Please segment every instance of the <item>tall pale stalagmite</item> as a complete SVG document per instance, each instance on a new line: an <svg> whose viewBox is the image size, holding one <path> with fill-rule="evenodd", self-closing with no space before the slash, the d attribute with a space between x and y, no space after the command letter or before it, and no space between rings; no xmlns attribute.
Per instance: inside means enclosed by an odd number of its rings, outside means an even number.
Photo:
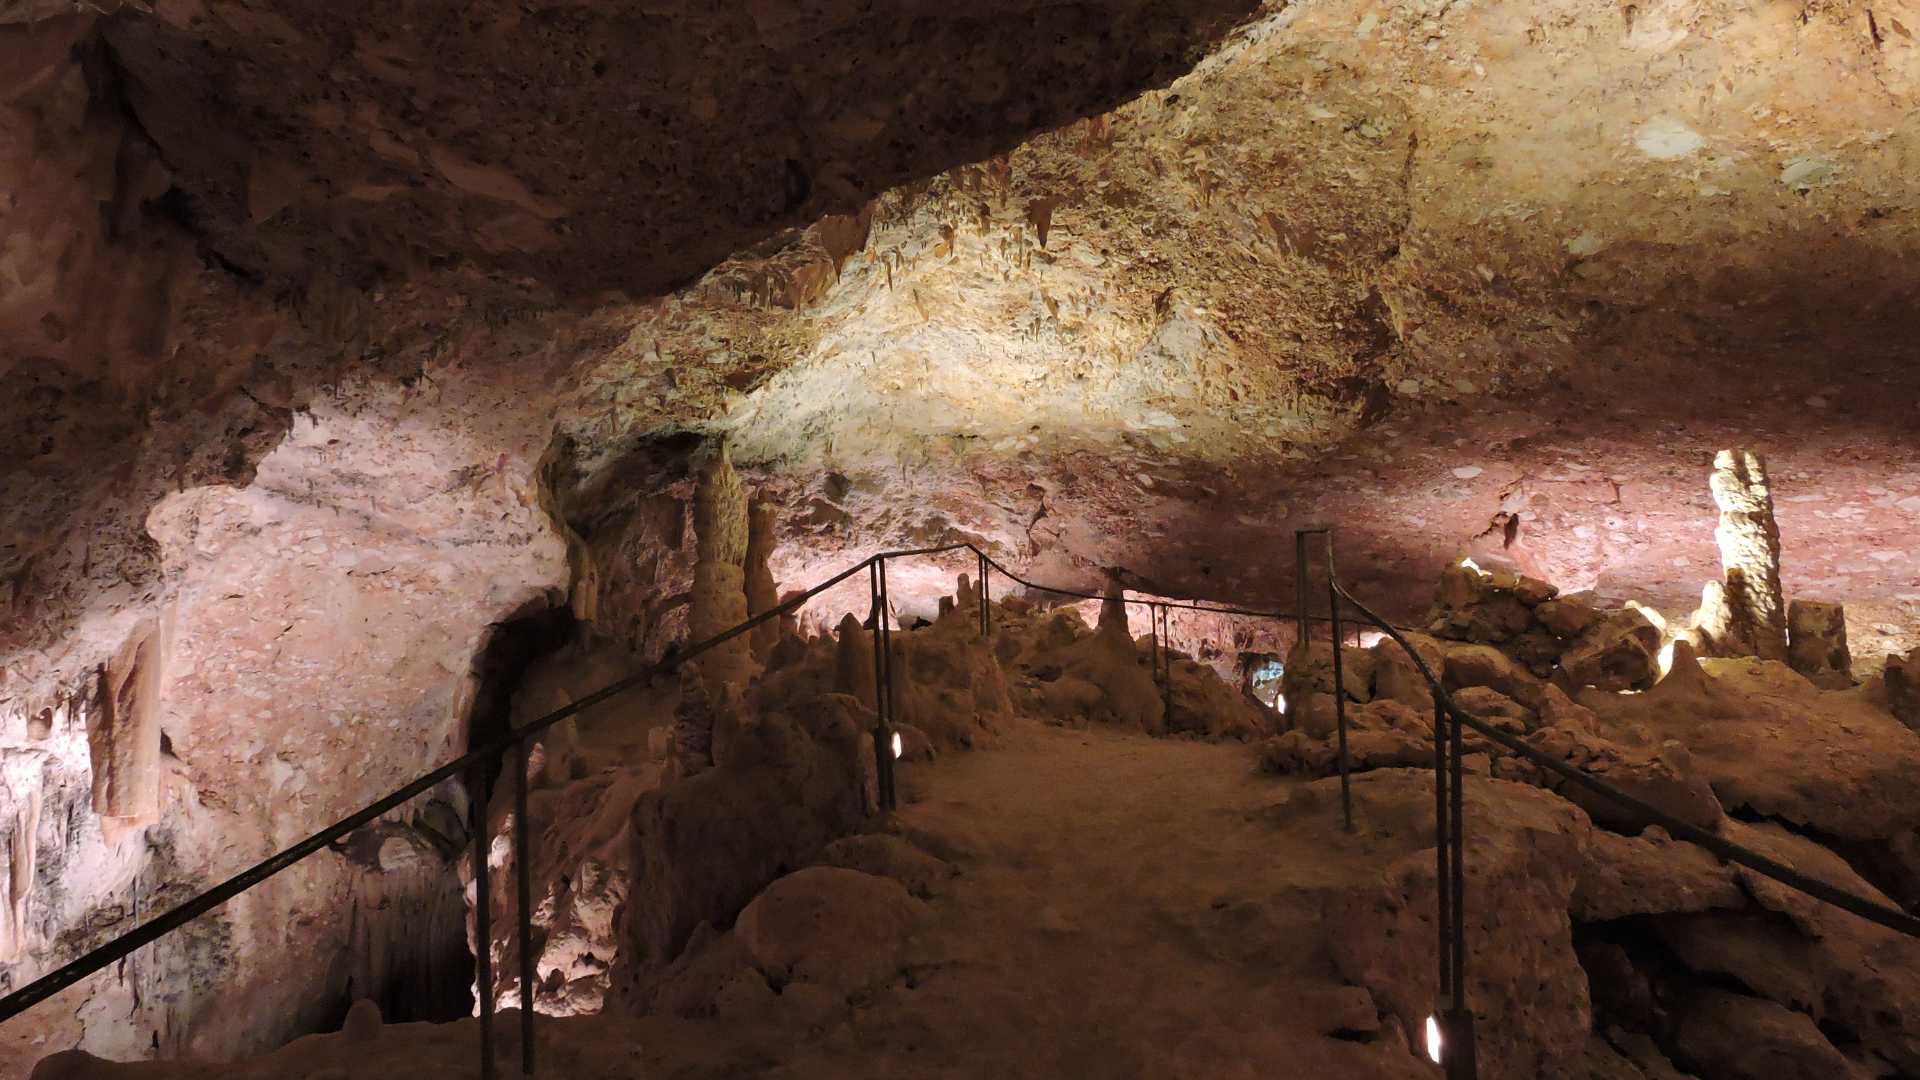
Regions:
<svg viewBox="0 0 1920 1080"><path fill-rule="evenodd" d="M745 588L748 616L757 616L779 605L778 588L770 570L769 562L776 543L776 512L773 503L755 499L749 508L747 544L745 554ZM756 660L764 663L780 639L781 623L776 618L757 627L750 633L751 653Z"/></svg>
<svg viewBox="0 0 1920 1080"><path fill-rule="evenodd" d="M694 642L706 640L744 621L748 616L745 571L749 529L747 495L723 445L704 462L697 476L694 499L694 525L696 537L696 561L689 619L689 633ZM744 683L751 670L750 642L744 636L718 646L701 657L700 672L710 692L716 695L726 682Z"/></svg>
<svg viewBox="0 0 1920 1080"><path fill-rule="evenodd" d="M1749 450L1721 450L1716 456L1710 486L1720 514L1716 534L1725 578L1716 597L1710 587L1700 626L1718 652L1784 661L1788 657L1786 614L1780 579L1780 544L1764 460Z"/></svg>

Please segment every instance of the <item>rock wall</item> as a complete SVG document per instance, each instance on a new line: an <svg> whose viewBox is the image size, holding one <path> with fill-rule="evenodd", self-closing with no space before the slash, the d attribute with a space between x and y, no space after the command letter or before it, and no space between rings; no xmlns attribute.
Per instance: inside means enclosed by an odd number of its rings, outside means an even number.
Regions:
<svg viewBox="0 0 1920 1080"><path fill-rule="evenodd" d="M1547 1076L1593 1054L1624 1076L1695 1075L1712 1080L1781 1075L1903 1075L1912 1069L1920 1018L1910 1014L1905 976L1920 945L1671 838L1645 818L1467 733L1468 887L1469 941L1499 940L1501 949L1471 948L1469 997L1479 1015L1482 1069ZM1780 662L1752 657L1698 659L1685 641L1674 646L1670 671L1645 691L1621 694L1567 660L1543 680L1493 645L1409 636L1466 711L1666 812L1816 878L1887 906L1911 893L1916 814L1899 778L1920 769L1920 738L1894 715L1875 687L1829 689ZM1397 646L1383 641L1348 689L1357 819L1369 833L1396 838L1431 827L1431 786L1383 799L1385 792L1431 784L1431 706ZM1339 894L1327 906L1343 923L1332 939L1336 960L1407 1024L1424 1017L1434 996L1423 948L1415 965L1399 945L1431 934L1431 847L1390 866L1382 899ZM1295 727L1263 747L1265 765L1277 771L1326 777L1338 768L1329 728L1289 713ZM1302 694L1333 692L1323 662L1290 666ZM1326 814L1338 791L1322 781L1298 797L1307 815ZM1533 820L1531 838L1507 850L1507 827ZM1482 605L1466 604L1463 625L1479 625ZM1552 808L1553 824L1527 816Z"/></svg>

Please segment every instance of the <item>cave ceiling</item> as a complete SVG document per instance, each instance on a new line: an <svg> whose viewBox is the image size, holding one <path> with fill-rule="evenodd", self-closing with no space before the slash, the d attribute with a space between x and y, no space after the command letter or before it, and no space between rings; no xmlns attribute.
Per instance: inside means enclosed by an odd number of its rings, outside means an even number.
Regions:
<svg viewBox="0 0 1920 1080"><path fill-rule="evenodd" d="M1110 566L1156 592L1248 600L1289 597L1291 528L1337 521L1354 574L1405 610L1447 558L1488 546L1568 586L1686 601L1715 570L1705 472L1712 449L1737 441L1774 457L1789 583L1911 622L1920 594L1920 456L1912 432L1920 6L1834 3L1146 2L1073 3L377 4L158 0L88 21L60 5L0 4L0 26L43 58L6 86L16 131L90 138L66 166L93 184L25 183L4 226L91 273L46 275L0 304L6 358L41 388L7 405L22 469L8 481L15 605L78 609L106 583L137 592L160 571L144 540L146 512L164 493L211 482L242 484L300 418L437 395L459 378L468 431L513 430L448 469L559 478L558 510L580 529L629 511L660 447L718 435L786 510L782 579L794 584L885 542L975 539L1042 575L1090 585ZM278 468L269 478L290 499L354 486ZM117 540L83 552L46 522ZM48 239L53 218L106 221ZM320 441L314 470L349 453Z"/></svg>

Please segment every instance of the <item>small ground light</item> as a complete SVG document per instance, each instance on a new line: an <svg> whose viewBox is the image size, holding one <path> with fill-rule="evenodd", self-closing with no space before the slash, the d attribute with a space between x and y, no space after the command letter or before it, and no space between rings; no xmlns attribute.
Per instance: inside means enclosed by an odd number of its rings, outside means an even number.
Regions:
<svg viewBox="0 0 1920 1080"><path fill-rule="evenodd" d="M894 759L900 759L903 755L903 739L899 732L892 733L891 744L892 755Z"/></svg>
<svg viewBox="0 0 1920 1080"><path fill-rule="evenodd" d="M1438 1064L1442 1063L1443 1049L1443 1040L1442 1029L1437 1016L1429 1015L1426 1020L1425 1027L1425 1037L1427 1053L1433 1063Z"/></svg>

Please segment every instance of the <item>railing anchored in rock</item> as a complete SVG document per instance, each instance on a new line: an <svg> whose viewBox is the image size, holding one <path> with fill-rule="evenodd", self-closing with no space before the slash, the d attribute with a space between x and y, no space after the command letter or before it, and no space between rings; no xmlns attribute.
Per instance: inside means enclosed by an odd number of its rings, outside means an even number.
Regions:
<svg viewBox="0 0 1920 1080"><path fill-rule="evenodd" d="M972 543L881 552L723 632L669 654L645 668L492 740L1 999L0 1024L12 1019L77 982L110 966L449 780L465 778L469 788L476 893L475 926L481 1076L490 1080L496 1075L488 854L491 844L486 812L493 776L514 760L514 854L518 913L520 1072L531 1078L536 1064L532 889L527 816L530 744L555 725L676 670L679 666L770 621L792 614L811 599L866 570L869 576L876 669L874 747L878 807L884 812L897 808L890 601L886 569L889 561L970 551L977 558L980 636L992 637L991 577L994 572L1032 591L1105 602L1111 597L1034 583L1007 569ZM1307 647L1311 622L1330 624L1335 688L1341 688L1344 604L1407 651L1434 697L1435 826L1441 999L1428 1023L1428 1052L1450 1080L1475 1076L1472 1017L1465 998L1463 729L1471 729L1516 755L1643 816L1673 834L1811 896L1902 933L1920 938L1920 919L1833 887L1679 819L1535 748L1461 710L1404 634L1351 595L1334 570L1334 529L1322 527L1296 531L1296 611L1264 611L1164 599L1121 601L1149 608L1152 668L1165 693L1171 686L1170 612L1184 610L1296 623L1296 648ZM1309 540L1317 535L1325 538L1328 614L1309 614ZM1353 825L1344 693L1334 693L1344 826Z"/></svg>
<svg viewBox="0 0 1920 1080"><path fill-rule="evenodd" d="M1324 527L1296 531L1296 587L1302 613L1306 612L1309 582L1310 537L1324 535L1331 633L1344 824L1352 828L1344 685L1341 680L1342 604L1347 606L1402 649L1417 668L1434 697L1433 730L1440 1001L1427 1023L1426 1040L1430 1059L1444 1066L1448 1080L1476 1077L1473 1018L1465 997L1465 892L1463 776L1463 730L1469 729L1509 752L1638 815L1672 834L1805 894L1891 929L1920 939L1920 918L1837 888L1668 813L1583 770L1563 762L1461 709L1405 634L1354 597L1339 578L1335 564L1334 532ZM1303 643L1309 623L1303 617L1298 626Z"/></svg>

